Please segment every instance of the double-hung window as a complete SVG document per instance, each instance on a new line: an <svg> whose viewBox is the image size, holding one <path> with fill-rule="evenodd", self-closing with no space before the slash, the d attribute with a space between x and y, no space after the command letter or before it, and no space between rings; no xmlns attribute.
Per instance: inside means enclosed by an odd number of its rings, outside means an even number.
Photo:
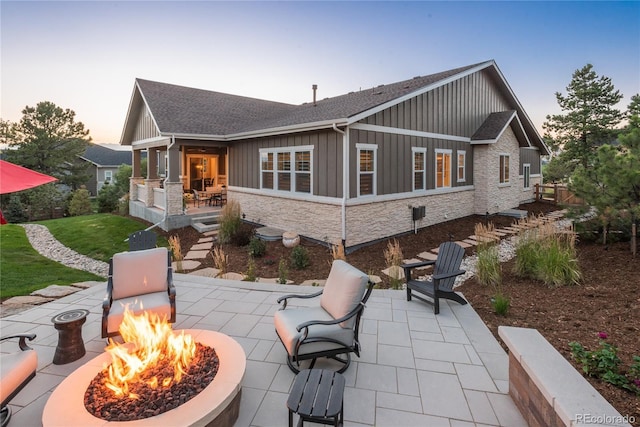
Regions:
<svg viewBox="0 0 640 427"><path fill-rule="evenodd" d="M452 154L452 150L437 149L435 150L436 158L436 188L446 188L451 187Z"/></svg>
<svg viewBox="0 0 640 427"><path fill-rule="evenodd" d="M106 171L105 172L105 182L111 182L112 180L112 171L108 170Z"/></svg>
<svg viewBox="0 0 640 427"><path fill-rule="evenodd" d="M426 148L420 147L412 147L413 161L413 191L422 190L426 190Z"/></svg>
<svg viewBox="0 0 640 427"><path fill-rule="evenodd" d="M312 146L303 146L301 147L291 147L260 149L260 188L281 191L312 194Z"/></svg>
<svg viewBox="0 0 640 427"><path fill-rule="evenodd" d="M457 153L457 182L465 182L466 180L466 151L462 150L458 150Z"/></svg>
<svg viewBox="0 0 640 427"><path fill-rule="evenodd" d="M358 192L358 196L376 195L376 161L377 145L371 144L364 144L360 143L356 144L358 155L358 174L357 178Z"/></svg>
<svg viewBox="0 0 640 427"><path fill-rule="evenodd" d="M499 171L499 180L500 184L507 184L510 182L509 177L510 171L509 162L510 158L509 154L500 154L499 163L500 170Z"/></svg>

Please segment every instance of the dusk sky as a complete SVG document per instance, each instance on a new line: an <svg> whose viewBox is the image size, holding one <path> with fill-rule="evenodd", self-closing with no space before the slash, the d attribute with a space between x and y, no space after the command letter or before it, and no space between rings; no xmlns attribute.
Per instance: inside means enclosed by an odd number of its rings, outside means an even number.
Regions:
<svg viewBox="0 0 640 427"><path fill-rule="evenodd" d="M544 2L498 1L328 2L282 1L278 2L166 1L44 1L0 1L0 80L1 86L0 115L3 120L18 121L25 106L34 106L42 100L76 111L76 120L84 123L95 143L119 143L135 79L140 78L293 104L312 101L312 84L318 84L318 99L494 59L526 111L540 132L546 115L560 112L554 92L564 93L574 71L590 62L598 75L608 76L624 96L618 108L625 110L632 95L640 92L640 2L588 2L578 1Z"/></svg>

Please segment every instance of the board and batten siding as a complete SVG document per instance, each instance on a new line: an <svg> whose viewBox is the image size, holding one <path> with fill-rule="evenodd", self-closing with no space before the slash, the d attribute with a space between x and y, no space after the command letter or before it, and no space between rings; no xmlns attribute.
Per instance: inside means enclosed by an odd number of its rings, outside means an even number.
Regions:
<svg viewBox="0 0 640 427"><path fill-rule="evenodd" d="M528 148L520 148L519 154L520 156L520 167L519 174L522 175L523 173L523 165L528 163L530 166L530 175L536 175L541 173L540 155L540 151L536 149Z"/></svg>
<svg viewBox="0 0 640 427"><path fill-rule="evenodd" d="M137 119L133 136L132 141L139 141L157 137L161 136L160 135L151 117L146 108L139 109L139 114Z"/></svg>
<svg viewBox="0 0 640 427"><path fill-rule="evenodd" d="M452 187L473 185L473 148L468 142L446 140L355 129L351 129L350 134L350 169L349 190L351 199L357 197L358 191L357 185L358 163L358 157L356 144L363 143L377 145L376 182L377 191L375 195L382 195L398 193L405 193L413 191L413 162L412 147L426 148L426 190L435 189L436 162L435 149L451 150L452 159L451 182ZM465 162L466 166L465 181L457 182L457 154L460 149L466 152Z"/></svg>
<svg viewBox="0 0 640 427"><path fill-rule="evenodd" d="M332 130L326 131L310 132L261 138L239 141L229 147L229 185L247 188L259 189L260 183L260 161L259 150L266 148L281 148L301 146L313 146L312 162L313 195L329 197L342 197L342 169L343 165L342 150L342 135Z"/></svg>
<svg viewBox="0 0 640 427"><path fill-rule="evenodd" d="M480 71L459 79L381 111L360 121L360 123L420 131L467 137L471 137L482 124L490 113L514 109L515 105L510 105L506 98L502 95L492 77L485 71Z"/></svg>

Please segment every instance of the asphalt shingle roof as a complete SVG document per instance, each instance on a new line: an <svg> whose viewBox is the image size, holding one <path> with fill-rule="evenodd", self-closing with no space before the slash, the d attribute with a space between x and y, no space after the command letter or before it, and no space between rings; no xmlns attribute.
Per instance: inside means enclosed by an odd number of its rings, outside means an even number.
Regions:
<svg viewBox="0 0 640 427"><path fill-rule="evenodd" d="M130 151L119 150L115 150L96 144L89 144L85 152L81 157L100 166L119 166L122 164L132 165L132 155Z"/></svg>
<svg viewBox="0 0 640 427"><path fill-rule="evenodd" d="M508 111L491 113L476 132L472 135L471 139L472 141L483 140L491 140L496 139L514 116L516 110L510 110Z"/></svg>
<svg viewBox="0 0 640 427"><path fill-rule="evenodd" d="M136 79L140 89L162 133L209 135L225 135L311 123L348 118L477 66L478 64L466 66L426 76L417 77L407 80L317 101L315 106L311 103L295 105L257 99L145 80Z"/></svg>

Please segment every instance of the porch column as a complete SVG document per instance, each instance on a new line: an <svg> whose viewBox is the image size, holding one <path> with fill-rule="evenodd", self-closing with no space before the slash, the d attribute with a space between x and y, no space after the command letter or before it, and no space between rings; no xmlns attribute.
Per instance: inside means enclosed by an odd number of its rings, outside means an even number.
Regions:
<svg viewBox="0 0 640 427"><path fill-rule="evenodd" d="M132 171L132 178L142 177L141 170L141 150L137 150L135 149L133 150Z"/></svg>
<svg viewBox="0 0 640 427"><path fill-rule="evenodd" d="M157 166L158 150L155 148L149 148L147 156L147 178L151 180L152 179L158 179L157 170Z"/></svg>
<svg viewBox="0 0 640 427"><path fill-rule="evenodd" d="M167 151L168 161L168 168L167 175L168 179L165 185L166 199L166 211L168 215L179 215L184 212L183 205L183 184L180 178L180 157L181 155L180 148L176 143Z"/></svg>
<svg viewBox="0 0 640 427"><path fill-rule="evenodd" d="M145 185L144 189L146 194L144 195L145 199L143 200L146 206L151 207L154 205L154 188L160 188L161 179L148 179L145 181Z"/></svg>

